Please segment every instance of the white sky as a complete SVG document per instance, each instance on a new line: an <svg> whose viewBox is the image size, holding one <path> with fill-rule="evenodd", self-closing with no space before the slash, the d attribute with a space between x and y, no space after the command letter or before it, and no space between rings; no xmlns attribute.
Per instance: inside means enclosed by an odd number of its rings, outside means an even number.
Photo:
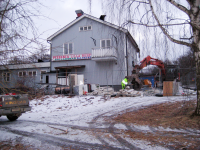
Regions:
<svg viewBox="0 0 200 150"><path fill-rule="evenodd" d="M37 29L38 27L38 31L41 35L42 33L41 38L45 40L54 33L63 27L71 22L75 19L76 19L76 15L75 10L81 9L84 13L90 14L89 3L89 1L87 0L56 0L58 1L52 0L43 0L42 3L42 4L47 7L41 7L41 15L45 17L41 17L34 19L36 23ZM91 15L92 15L98 18L101 14L102 16L101 5L101 1L99 0L94 0L96 1L92 1L92 6Z"/></svg>

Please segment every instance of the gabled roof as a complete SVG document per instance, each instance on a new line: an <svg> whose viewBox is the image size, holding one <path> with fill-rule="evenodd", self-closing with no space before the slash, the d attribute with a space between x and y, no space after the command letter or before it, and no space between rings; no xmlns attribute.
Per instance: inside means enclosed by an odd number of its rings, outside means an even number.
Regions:
<svg viewBox="0 0 200 150"><path fill-rule="evenodd" d="M128 39L129 37L132 43L133 43L137 50L138 53L139 51L139 49L137 44L131 35L128 31L127 29L121 27L108 22L104 21L100 19L84 13L83 15L74 20L73 21L62 28L49 37L48 36L47 41L50 41L55 37L67 29L72 26L76 23L84 18L88 18L98 22L106 25L121 31L128 35Z"/></svg>

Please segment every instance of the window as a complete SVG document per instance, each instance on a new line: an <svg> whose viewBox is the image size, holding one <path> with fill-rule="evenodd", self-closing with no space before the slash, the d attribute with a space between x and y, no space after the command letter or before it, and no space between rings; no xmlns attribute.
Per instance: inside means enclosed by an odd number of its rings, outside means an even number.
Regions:
<svg viewBox="0 0 200 150"><path fill-rule="evenodd" d="M42 82L43 78L43 74L44 74L48 71L41 71L41 77L40 79Z"/></svg>
<svg viewBox="0 0 200 150"><path fill-rule="evenodd" d="M21 77L23 77L27 75L27 72L25 71L20 71L22 72L18 72L18 76Z"/></svg>
<svg viewBox="0 0 200 150"><path fill-rule="evenodd" d="M83 28L85 29L84 30L86 31L87 30L87 26Z"/></svg>
<svg viewBox="0 0 200 150"><path fill-rule="evenodd" d="M37 74L37 72L35 71L29 71L28 74L30 76L36 76Z"/></svg>
<svg viewBox="0 0 200 150"><path fill-rule="evenodd" d="M101 48L110 48L111 46L111 40L109 39L105 40L101 40Z"/></svg>
<svg viewBox="0 0 200 150"><path fill-rule="evenodd" d="M86 26L82 27L79 27L79 31L83 31L92 30L92 26Z"/></svg>
<svg viewBox="0 0 200 150"><path fill-rule="evenodd" d="M73 44L71 43L65 43L64 46L64 54L72 54L73 52Z"/></svg>
<svg viewBox="0 0 200 150"><path fill-rule="evenodd" d="M91 30L93 28L90 26L88 26L88 30Z"/></svg>
<svg viewBox="0 0 200 150"><path fill-rule="evenodd" d="M3 73L3 80L6 82L10 82L11 78L11 74L7 72L8 73Z"/></svg>

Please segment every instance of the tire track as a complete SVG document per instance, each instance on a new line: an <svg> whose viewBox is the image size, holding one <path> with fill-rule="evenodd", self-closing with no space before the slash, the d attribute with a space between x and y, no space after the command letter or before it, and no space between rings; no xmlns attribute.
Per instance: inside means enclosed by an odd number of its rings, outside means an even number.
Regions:
<svg viewBox="0 0 200 150"><path fill-rule="evenodd" d="M117 150L121 150L121 148L119 148L111 146L106 145L106 146L99 144L94 144L83 142L75 141L62 138L57 137L44 134L28 132L26 131L21 131L13 129L6 127L0 127L3 130L7 132L8 132L19 135L26 137L35 139L45 143L47 143L51 145L62 147L69 147L75 149L100 149L98 150L102 149L111 150L115 149Z"/></svg>
<svg viewBox="0 0 200 150"><path fill-rule="evenodd" d="M133 145L124 139L117 135L116 131L119 129L114 128L115 123L112 123L110 124L108 129L110 134L118 141L123 148L124 149L126 147L132 150L141 150L141 149ZM104 113L97 116L93 118L91 122L90 127L96 129L95 126L96 122L97 124L98 119L103 118L104 115L111 112L111 111ZM95 133L95 137L100 141L107 146L109 146L109 143L104 140L97 132L93 132ZM131 128L126 125L125 126L129 127L126 129L130 129L132 130ZM110 118L111 118L115 115L111 115Z"/></svg>
<svg viewBox="0 0 200 150"><path fill-rule="evenodd" d="M114 136L112 137L115 137L119 143L123 146L125 146L131 149L132 150L141 150L141 149L135 146L127 141L116 134L114 132L115 129L114 128L115 123L111 123L109 127L109 129L110 133Z"/></svg>

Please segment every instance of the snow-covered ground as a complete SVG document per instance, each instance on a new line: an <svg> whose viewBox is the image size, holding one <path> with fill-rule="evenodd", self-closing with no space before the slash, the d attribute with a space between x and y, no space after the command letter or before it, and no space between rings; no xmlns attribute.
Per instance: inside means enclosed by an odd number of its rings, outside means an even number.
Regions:
<svg viewBox="0 0 200 150"><path fill-rule="evenodd" d="M153 96L149 97L123 97L106 99L101 96L80 96L82 97L77 96L70 98L67 96L46 96L41 100L36 99L31 101L30 104L32 110L23 115L18 119L35 120L40 121L53 122L66 123L74 125L88 126L88 122L98 115L105 113L112 115L116 112L117 113L126 109L131 108L135 110L141 108L141 107L160 103L187 100L186 98L181 96L167 97L157 97Z"/></svg>
<svg viewBox="0 0 200 150"><path fill-rule="evenodd" d="M45 134L51 141L52 136L70 140L88 143L92 143L112 146L117 147L124 149L129 149L133 148L124 146L118 141L110 134L108 139L104 138L98 138L89 130L94 129L107 129L111 126L105 123L103 119L117 114L122 113L128 110L134 110L139 109L146 106L167 102L171 102L195 99L196 96L185 97L181 96L165 97L157 97L153 96L145 97L128 97L108 98L100 96L77 96L73 97L53 95L54 96L46 96L41 99L36 99L29 101L32 108L30 112L25 113L20 117L16 123L9 124L6 128L1 125L2 121L5 121L6 117L0 117L0 134L0 141L12 136L13 138L13 132L22 131L21 137L31 132L38 135L29 135L32 136L39 136L42 140L41 134ZM135 145L139 148L144 149L165 149L159 146L153 147L147 143L140 141L132 141L126 138L126 141ZM126 126L122 124L115 124L114 127L120 130L126 129ZM9 128L10 132L12 128L12 133L10 136L6 131ZM147 130L142 127L136 126L142 130ZM21 122L23 122L23 127L22 129ZM5 131L2 131L3 128ZM47 136L51 135L51 137Z"/></svg>

